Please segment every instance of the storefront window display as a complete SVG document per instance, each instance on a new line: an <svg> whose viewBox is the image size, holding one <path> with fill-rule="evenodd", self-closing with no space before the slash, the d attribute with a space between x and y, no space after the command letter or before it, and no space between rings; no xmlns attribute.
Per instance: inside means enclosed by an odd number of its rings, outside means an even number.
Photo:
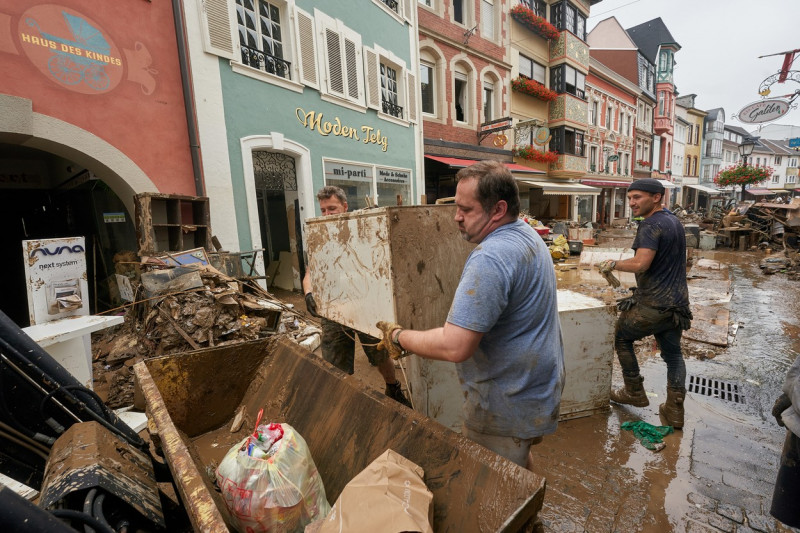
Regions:
<svg viewBox="0 0 800 533"><path fill-rule="evenodd" d="M582 224L592 220L593 196L589 195L580 195L576 197L577 201L577 210L578 222Z"/></svg>
<svg viewBox="0 0 800 533"><path fill-rule="evenodd" d="M411 197L411 169L405 169L331 160L324 160L325 185L334 185L342 188L348 196L349 210L353 210L365 207L367 202L365 198L369 197L373 203L377 194L377 206L390 206L397 205L397 196L401 195L404 206L412 204Z"/></svg>

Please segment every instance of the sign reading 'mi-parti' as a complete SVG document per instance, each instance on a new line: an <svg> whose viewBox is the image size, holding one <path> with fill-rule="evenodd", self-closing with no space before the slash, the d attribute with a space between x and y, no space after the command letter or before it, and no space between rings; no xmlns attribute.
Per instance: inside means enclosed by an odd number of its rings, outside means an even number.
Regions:
<svg viewBox="0 0 800 533"><path fill-rule="evenodd" d="M772 99L767 99L751 103L740 110L738 114L738 120L744 123L751 124L769 122L777 119L783 116L789 109L790 105L789 101L782 99L774 98Z"/></svg>

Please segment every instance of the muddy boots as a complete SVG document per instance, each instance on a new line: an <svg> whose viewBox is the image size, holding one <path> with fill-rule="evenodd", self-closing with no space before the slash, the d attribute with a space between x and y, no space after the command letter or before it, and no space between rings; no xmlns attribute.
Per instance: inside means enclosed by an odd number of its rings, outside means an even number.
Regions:
<svg viewBox="0 0 800 533"><path fill-rule="evenodd" d="M623 376L625 384L624 388L618 388L611 391L610 397L611 401L621 404L626 404L638 407L645 407L649 405L649 401L643 387L643 377L639 375L634 377Z"/></svg>
<svg viewBox="0 0 800 533"><path fill-rule="evenodd" d="M671 426L676 429L682 429L684 422L684 408L685 388L679 388L667 387L667 401L659 406L659 413L662 424Z"/></svg>
<svg viewBox="0 0 800 533"><path fill-rule="evenodd" d="M412 408L411 404L405 395L401 388L400 382L396 381L395 383L391 384L387 383L386 386L385 395L406 406L407 407Z"/></svg>

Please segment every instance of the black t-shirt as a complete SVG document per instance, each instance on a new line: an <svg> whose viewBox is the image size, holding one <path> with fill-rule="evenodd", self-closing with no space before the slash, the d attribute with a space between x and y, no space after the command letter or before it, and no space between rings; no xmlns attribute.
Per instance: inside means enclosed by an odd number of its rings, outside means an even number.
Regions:
<svg viewBox="0 0 800 533"><path fill-rule="evenodd" d="M686 254L685 231L678 218L668 211L662 209L640 222L632 247L635 251L640 248L655 250L655 256L647 271L636 274L637 289L636 298L639 303L657 308L667 308L685 306L689 304L686 276Z"/></svg>

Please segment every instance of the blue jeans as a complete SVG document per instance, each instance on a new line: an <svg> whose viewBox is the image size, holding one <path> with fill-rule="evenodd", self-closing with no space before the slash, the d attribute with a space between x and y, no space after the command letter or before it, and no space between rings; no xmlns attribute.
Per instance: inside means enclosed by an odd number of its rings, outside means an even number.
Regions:
<svg viewBox="0 0 800 533"><path fill-rule="evenodd" d="M685 389L686 369L680 345L682 334L682 328L675 324L672 310L664 311L639 304L632 308L621 313L617 322L615 332L615 348L624 376L630 378L639 376L639 365L635 355L634 346L634 341L638 340L650 335L654 336L659 346L662 358L667 365L667 387Z"/></svg>

